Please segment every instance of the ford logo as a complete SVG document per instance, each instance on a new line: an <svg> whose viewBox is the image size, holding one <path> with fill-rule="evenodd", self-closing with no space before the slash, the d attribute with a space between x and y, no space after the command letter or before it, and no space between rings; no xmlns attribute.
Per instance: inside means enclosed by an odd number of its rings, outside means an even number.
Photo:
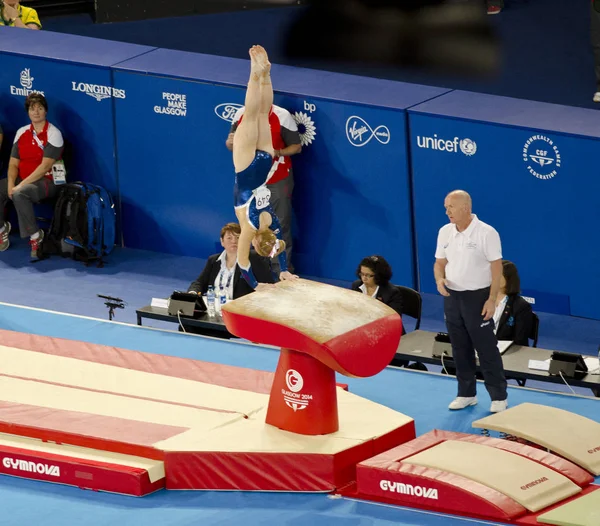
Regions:
<svg viewBox="0 0 600 526"><path fill-rule="evenodd" d="M243 105L234 103L224 103L215 107L214 111L217 116L222 119L228 122L233 123L234 116L239 109L243 107Z"/></svg>

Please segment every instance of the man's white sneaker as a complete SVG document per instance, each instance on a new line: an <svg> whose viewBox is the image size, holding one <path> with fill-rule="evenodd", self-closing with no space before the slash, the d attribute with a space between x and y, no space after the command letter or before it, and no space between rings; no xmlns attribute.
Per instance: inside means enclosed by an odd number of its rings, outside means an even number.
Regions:
<svg viewBox="0 0 600 526"><path fill-rule="evenodd" d="M449 404L448 408L451 410L460 410L470 406L477 405L477 397L457 397Z"/></svg>
<svg viewBox="0 0 600 526"><path fill-rule="evenodd" d="M500 401L496 400L491 402L490 412L494 413L498 413L503 411L507 409L508 405L507 400L502 400Z"/></svg>
<svg viewBox="0 0 600 526"><path fill-rule="evenodd" d="M596 92L593 97L593 102L596 103L600 103L600 91L598 92Z"/></svg>

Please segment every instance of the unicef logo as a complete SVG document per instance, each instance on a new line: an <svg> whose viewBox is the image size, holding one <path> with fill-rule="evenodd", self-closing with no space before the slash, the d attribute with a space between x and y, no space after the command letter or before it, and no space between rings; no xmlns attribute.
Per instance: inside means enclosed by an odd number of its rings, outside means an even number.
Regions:
<svg viewBox="0 0 600 526"><path fill-rule="evenodd" d="M217 116L222 119L228 122L233 123L234 116L239 109L243 107L243 105L234 103L224 103L215 107L214 111Z"/></svg>
<svg viewBox="0 0 600 526"><path fill-rule="evenodd" d="M545 180L550 179L556 176L559 168L561 167L561 158L560 153L557 147L551 139L543 135L534 135L526 141L523 150L523 159L530 174L539 179Z"/></svg>
<svg viewBox="0 0 600 526"><path fill-rule="evenodd" d="M471 156L475 154L477 150L477 146L475 142L470 139L466 138L460 141L460 149L462 153L468 156Z"/></svg>
<svg viewBox="0 0 600 526"><path fill-rule="evenodd" d="M304 381L303 383L303 378L299 372L293 369L289 369L286 374L286 383L289 390L295 393L299 392L303 387Z"/></svg>
<svg viewBox="0 0 600 526"><path fill-rule="evenodd" d="M380 143L384 145L388 144L390 141L390 131L388 127L384 125L381 125L373 129L365 120L358 116L350 116L346 123L346 134L349 141L354 147L361 147L366 145L374 138Z"/></svg>

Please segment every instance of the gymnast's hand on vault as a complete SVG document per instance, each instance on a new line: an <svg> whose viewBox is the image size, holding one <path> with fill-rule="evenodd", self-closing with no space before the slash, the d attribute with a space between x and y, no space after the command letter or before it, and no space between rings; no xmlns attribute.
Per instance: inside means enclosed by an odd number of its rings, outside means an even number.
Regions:
<svg viewBox="0 0 600 526"><path fill-rule="evenodd" d="M299 278L299 276L291 273L289 271L285 271L280 273L280 280L294 280Z"/></svg>

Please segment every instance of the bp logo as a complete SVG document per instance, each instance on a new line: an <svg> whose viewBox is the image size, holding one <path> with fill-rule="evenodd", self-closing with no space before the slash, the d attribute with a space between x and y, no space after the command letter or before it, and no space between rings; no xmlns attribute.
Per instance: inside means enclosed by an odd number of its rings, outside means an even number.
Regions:
<svg viewBox="0 0 600 526"><path fill-rule="evenodd" d="M302 112L295 112L293 117L298 127L298 131L300 136L302 146L306 146L312 144L316 136L316 128L314 122L310 116L306 113Z"/></svg>
<svg viewBox="0 0 600 526"><path fill-rule="evenodd" d="M543 135L534 135L527 140L523 148L523 161L526 163L527 169L532 175L539 179L545 180L550 179L557 175L558 170L561 166L561 158L560 153L557 147L551 139Z"/></svg>

